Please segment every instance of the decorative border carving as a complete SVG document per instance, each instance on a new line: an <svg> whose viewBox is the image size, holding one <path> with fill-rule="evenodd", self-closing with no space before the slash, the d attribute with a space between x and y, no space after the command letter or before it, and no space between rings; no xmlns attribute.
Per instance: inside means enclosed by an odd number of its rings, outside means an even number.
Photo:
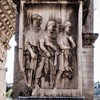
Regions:
<svg viewBox="0 0 100 100"><path fill-rule="evenodd" d="M82 36L83 43L82 41L83 45L83 47L86 47L93 46L93 45L98 37L100 35L97 33L83 33Z"/></svg>

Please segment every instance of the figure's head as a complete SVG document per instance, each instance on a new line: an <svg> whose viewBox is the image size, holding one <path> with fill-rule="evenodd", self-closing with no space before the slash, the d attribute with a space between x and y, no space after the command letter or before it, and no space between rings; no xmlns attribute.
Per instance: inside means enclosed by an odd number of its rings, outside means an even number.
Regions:
<svg viewBox="0 0 100 100"><path fill-rule="evenodd" d="M66 20L63 24L63 30L68 33L71 31L72 25L70 21L68 20Z"/></svg>
<svg viewBox="0 0 100 100"><path fill-rule="evenodd" d="M40 28L41 26L42 21L42 17L41 16L37 14L33 14L31 18L32 25L36 28Z"/></svg>
<svg viewBox="0 0 100 100"><path fill-rule="evenodd" d="M57 28L58 32L61 32L62 28L62 19L61 18L57 18L56 20Z"/></svg>
<svg viewBox="0 0 100 100"><path fill-rule="evenodd" d="M56 30L56 21L54 20L49 20L47 23L46 27L48 31L53 32Z"/></svg>

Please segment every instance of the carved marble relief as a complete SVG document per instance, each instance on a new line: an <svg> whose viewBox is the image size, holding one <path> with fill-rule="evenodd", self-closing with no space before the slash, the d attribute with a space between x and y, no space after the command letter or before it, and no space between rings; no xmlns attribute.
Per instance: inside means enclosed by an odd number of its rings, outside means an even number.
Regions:
<svg viewBox="0 0 100 100"><path fill-rule="evenodd" d="M22 70L25 82L27 87L31 89L32 89L32 95L36 95L38 90L41 89L55 89L53 90L62 89L66 89L70 88L77 89L77 55L76 57L77 45L77 13L72 7L68 6L68 7L64 5L65 6L59 6L53 5L52 8L53 9L51 13L51 10L48 8L52 6L50 5L46 6L46 7L48 10L48 12L46 11L44 6L42 6L42 10L42 13L41 10L39 8L41 8L41 6L36 5L34 5L34 8L30 8L32 9L26 7L24 17L24 31L23 38L24 36L23 43L23 54L24 62L23 60L24 65ZM39 7L37 11L37 6ZM70 16L73 15L74 15L74 17ZM62 10L60 13L60 9ZM75 16L75 20L74 22L74 18ZM62 13L63 15L63 16L61 15ZM72 83L75 82L75 84ZM66 8L67 10L64 9ZM76 28L75 26L76 23ZM55 14L56 12L56 16ZM57 15L58 13L58 17Z"/></svg>

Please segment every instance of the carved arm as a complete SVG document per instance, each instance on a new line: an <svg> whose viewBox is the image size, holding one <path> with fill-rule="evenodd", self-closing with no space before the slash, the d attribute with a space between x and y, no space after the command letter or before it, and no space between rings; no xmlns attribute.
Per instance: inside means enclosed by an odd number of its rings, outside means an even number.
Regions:
<svg viewBox="0 0 100 100"><path fill-rule="evenodd" d="M76 45L72 37L73 36L69 36L69 39L72 44L72 47L75 48L76 46Z"/></svg>
<svg viewBox="0 0 100 100"><path fill-rule="evenodd" d="M57 50L56 46L55 46L51 43L48 41L46 41L46 45L49 46L56 51Z"/></svg>

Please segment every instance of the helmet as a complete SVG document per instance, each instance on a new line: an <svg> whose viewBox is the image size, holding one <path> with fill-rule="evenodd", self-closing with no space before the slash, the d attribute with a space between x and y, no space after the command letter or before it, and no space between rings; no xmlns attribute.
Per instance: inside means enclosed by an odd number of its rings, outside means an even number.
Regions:
<svg viewBox="0 0 100 100"><path fill-rule="evenodd" d="M71 22L69 20L65 20L64 24L63 22L63 27L72 26Z"/></svg>
<svg viewBox="0 0 100 100"><path fill-rule="evenodd" d="M40 15L36 14L32 14L32 19L41 19L42 21L42 17Z"/></svg>
<svg viewBox="0 0 100 100"><path fill-rule="evenodd" d="M55 21L53 20L49 20L47 24L47 26L49 26L55 24Z"/></svg>

